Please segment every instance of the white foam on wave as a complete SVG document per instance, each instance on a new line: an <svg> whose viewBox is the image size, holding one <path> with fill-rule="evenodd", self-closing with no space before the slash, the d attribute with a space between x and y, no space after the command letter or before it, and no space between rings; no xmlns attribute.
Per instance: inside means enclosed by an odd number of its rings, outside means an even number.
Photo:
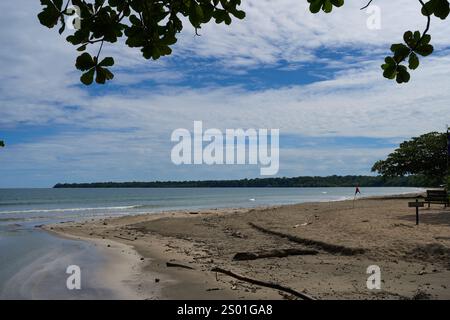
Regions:
<svg viewBox="0 0 450 320"><path fill-rule="evenodd" d="M28 210L6 211L0 211L0 214L18 214L37 213L41 213L64 212L69 212L90 211L113 210L127 210L139 208L140 208L144 207L140 205L135 205L131 206L123 206L107 207L103 207L81 208L68 208L46 209L32 209Z"/></svg>

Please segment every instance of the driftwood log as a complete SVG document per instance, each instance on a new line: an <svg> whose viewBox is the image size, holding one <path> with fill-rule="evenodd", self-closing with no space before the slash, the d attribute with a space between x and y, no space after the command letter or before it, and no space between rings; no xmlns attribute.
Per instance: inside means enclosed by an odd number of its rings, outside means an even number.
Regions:
<svg viewBox="0 0 450 320"><path fill-rule="evenodd" d="M294 249L278 249L262 251L254 252L240 252L234 255L233 260L238 261L254 260L258 259L269 258L281 258L290 256L303 255L315 255L319 253L317 250L312 250L298 249L292 248Z"/></svg>
<svg viewBox="0 0 450 320"><path fill-rule="evenodd" d="M361 254L365 252L365 250L361 248L351 248L343 246L331 244L320 241L302 238L288 234L276 231L271 230L257 225L249 221L249 225L257 230L262 232L268 234L288 239L290 241L304 245L314 247L320 250L326 251L326 252L334 254L339 254L348 256L352 256L357 254Z"/></svg>
<svg viewBox="0 0 450 320"><path fill-rule="evenodd" d="M215 267L210 271L224 274L239 280L253 284L259 286L266 287L285 292L292 295L305 300L316 300L316 299L304 293L300 292L288 287L286 287L276 283L253 279L242 275L237 274L228 270L223 269L219 267Z"/></svg>
<svg viewBox="0 0 450 320"><path fill-rule="evenodd" d="M176 267L185 269L194 270L194 268L189 266L184 265L176 263L167 262L166 265L168 267Z"/></svg>
<svg viewBox="0 0 450 320"><path fill-rule="evenodd" d="M117 235L115 236L114 237L124 240L130 241L134 241L136 239L131 239L126 237L118 236Z"/></svg>

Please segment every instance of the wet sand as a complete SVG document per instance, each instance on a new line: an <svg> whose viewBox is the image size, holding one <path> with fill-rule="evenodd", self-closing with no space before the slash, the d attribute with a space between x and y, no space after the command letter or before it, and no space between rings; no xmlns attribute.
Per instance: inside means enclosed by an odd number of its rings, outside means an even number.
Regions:
<svg viewBox="0 0 450 320"><path fill-rule="evenodd" d="M54 225L44 227L61 235L84 239L96 239L97 245L118 254L117 262L127 256L141 257L135 266L128 265L128 281L121 280L142 299L294 299L291 295L238 280L228 276L211 272L212 268L219 267L255 279L277 283L305 293L317 299L450 299L450 210L437 205L421 210L421 222L419 226L415 226L415 210L408 207L408 197L393 197L350 201L312 203L253 209L223 209L192 212L184 211L142 215ZM232 260L235 254L241 252L261 253L274 249L300 249L317 251L316 255L301 255L242 261ZM368 290L366 283L368 276L365 271L370 264L381 267L381 290ZM178 264L192 268L168 267L167 262ZM291 237L280 237L280 233Z"/></svg>
<svg viewBox="0 0 450 320"><path fill-rule="evenodd" d="M76 299L139 299L140 297L133 287L133 271L137 262L139 262L139 257L134 250L123 244L115 245L116 250L106 250L98 240L92 239L85 241L74 240L69 237L63 237L37 229L23 229L1 241L7 241L10 250L2 255L3 263L1 271L0 299L37 299L42 300L63 299L67 300ZM81 271L81 290L69 290L67 286L68 273L67 268L74 265L78 266ZM131 254L124 255L125 251Z"/></svg>

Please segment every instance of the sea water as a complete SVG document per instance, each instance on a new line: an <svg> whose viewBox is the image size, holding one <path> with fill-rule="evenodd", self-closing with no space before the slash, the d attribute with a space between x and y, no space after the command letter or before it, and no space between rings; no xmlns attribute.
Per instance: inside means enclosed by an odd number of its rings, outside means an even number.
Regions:
<svg viewBox="0 0 450 320"><path fill-rule="evenodd" d="M191 210L213 208L239 208L321 201L332 201L352 199L354 195L354 188L164 188L120 189L0 189L0 299L89 299L114 298L118 297L115 292L101 283L96 282L96 273L106 261L95 246L88 242L62 239L37 228L39 225L101 217L127 215L145 213L154 213L171 210ZM68 290L66 286L66 268L72 264L79 265L83 272L82 284L83 290ZM361 188L362 196L374 196L398 194L422 191L416 188Z"/></svg>

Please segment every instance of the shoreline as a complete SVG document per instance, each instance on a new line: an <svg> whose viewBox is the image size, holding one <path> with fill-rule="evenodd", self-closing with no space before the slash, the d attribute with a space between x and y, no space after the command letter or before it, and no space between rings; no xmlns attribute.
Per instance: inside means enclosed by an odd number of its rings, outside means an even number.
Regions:
<svg viewBox="0 0 450 320"><path fill-rule="evenodd" d="M140 263L142 257L139 254L132 246L116 241L70 234L57 232L50 228L54 225L64 224L63 222L58 224L50 224L41 226L41 229L57 237L74 241L81 241L91 243L105 260L106 269L98 270L95 271L98 276L99 283L105 283L107 288L112 290L116 293L117 299L132 300L143 298L140 292L139 282L137 275L141 272ZM111 247L114 250L106 250Z"/></svg>
<svg viewBox="0 0 450 320"><path fill-rule="evenodd" d="M68 222L44 225L40 228L59 237L80 241L86 241L96 244L104 255L111 256L110 250L116 250L115 254L110 261L125 267L120 279L113 278L116 274L113 269L107 270L109 287L113 287L120 290L120 296L150 300L189 299L192 295L201 300L213 300L228 299L233 300L247 298L239 294L224 281L218 281L214 274L207 274L208 270L192 270L181 267L167 267L167 263L173 263L174 265L189 266L186 262L186 253L187 247L192 247L181 240L165 238L156 234L151 236L151 241L140 242L136 240L118 235L96 237L77 229L93 220L77 222ZM219 208L214 208L209 210L197 211L190 210L170 211L107 218L94 220L108 226L110 221L124 220L139 220L144 219L148 221L157 220L161 218L176 218L188 216L200 216L211 211L217 214L228 214L246 210L250 208ZM165 248L178 246L183 247L183 252L170 252ZM266 289L266 294L258 299L278 297ZM129 251L117 249L124 246ZM127 264L131 257L134 264ZM267 206L257 207L264 210ZM140 257L134 260L133 257ZM71 231L66 231L67 227ZM122 282L121 286L118 282Z"/></svg>
<svg viewBox="0 0 450 320"><path fill-rule="evenodd" d="M357 209L351 209L352 200L308 203L254 208L205 210L197 211L174 211L108 218L93 222L67 223L43 227L61 236L79 237L87 241L102 240L99 245L116 242L128 246L143 257L136 274L136 282L144 299L280 299L287 298L275 290L253 286L223 275L219 276L217 281L215 274L209 270L219 265L245 274L256 265L256 269L271 270L281 269L285 274L279 276L280 283L291 283L297 271L297 264L309 269L301 282L305 290L320 299L376 298L412 298L416 291L420 293L432 281L428 280L421 286L410 285L416 282L417 274L431 274L435 283L433 289L438 291L436 298L449 298L450 294L443 279L450 278L450 265L446 267L441 258L431 257L430 262L426 263L420 259L407 259L397 256L396 251L404 251L402 247L396 248L370 248L367 254L354 257L346 257L322 251L318 256L289 257L281 259L272 258L238 263L230 259L227 246L243 250L250 246L257 250L263 247L292 247L292 243L259 233L249 228L243 221L250 215L256 217L269 226L279 224L284 220L272 217L286 211L290 215L298 211L314 210L319 218L311 218L311 214L306 215L310 222L289 226L288 231L314 229L310 226L319 226L319 230L312 232L308 239L355 248L358 241L347 241L340 235L344 230L330 228L325 218L325 226L321 226L314 221L342 211L346 215L343 220L365 215L363 208L370 211L398 209L412 217L412 212L407 206L406 200L418 194L414 194L380 197L361 198L356 201ZM397 291L394 287L382 292L365 292L361 285L366 277L364 270L356 272L350 265L368 265L376 260L382 255L384 267L398 271L413 270L408 276L409 285L402 283ZM347 279L335 287L326 289L323 284L314 283L330 271L330 266L347 271L344 275L333 276ZM215 235L209 224L214 224L214 229L226 234L223 238L224 248L219 248L220 244L208 243L214 241ZM443 240L439 240L437 251L444 250L444 255L450 257L450 242L443 235ZM401 230L415 228L404 223L397 223L393 225L398 231L414 235L410 230ZM419 237L414 245L410 248L413 253L416 244L425 248L429 244ZM196 268L192 270L175 267L167 267L167 262ZM448 234L450 228L445 225L436 233ZM358 229L367 223L365 218L355 224ZM402 274L396 274L393 280L402 278ZM355 286L356 277L362 282ZM286 229L285 223L281 223L280 228ZM256 239L252 239L248 233L253 233ZM354 291L347 292L352 286ZM333 230L338 236L333 237ZM426 271L429 266L433 271Z"/></svg>

